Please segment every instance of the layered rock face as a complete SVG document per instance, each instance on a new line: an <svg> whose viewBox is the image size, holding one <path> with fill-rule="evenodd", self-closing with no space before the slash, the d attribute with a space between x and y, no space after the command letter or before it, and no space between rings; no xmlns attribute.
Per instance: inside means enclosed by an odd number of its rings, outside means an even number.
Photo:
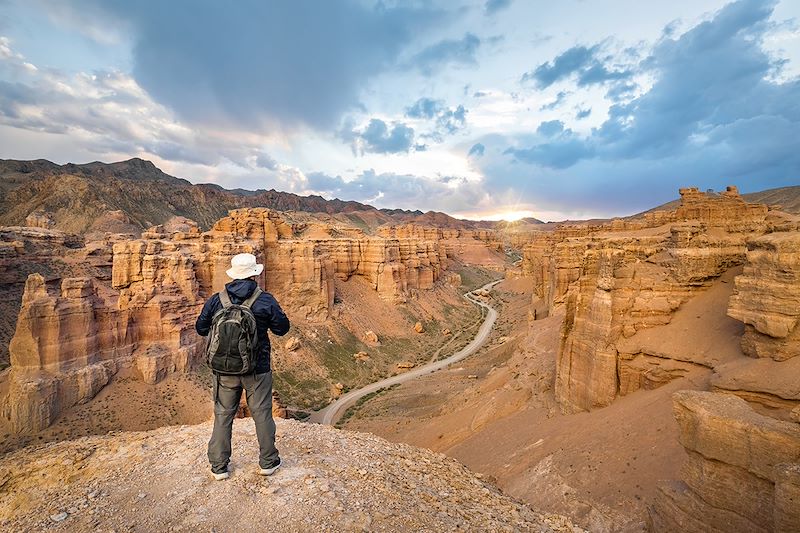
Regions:
<svg viewBox="0 0 800 533"><path fill-rule="evenodd" d="M545 309L550 310L555 304L563 303L570 284L578 280L587 242L570 240L565 237L566 229L560 228L551 233L541 233L533 237L530 243L523 248L523 261L522 266L523 274L532 277L534 281L535 296L544 303Z"/></svg>
<svg viewBox="0 0 800 533"><path fill-rule="evenodd" d="M676 211L652 212L642 217L599 224L567 225L537 236L524 250L523 272L535 280L535 298L540 301L543 315L564 302L566 309L557 364L556 396L565 411L580 411L606 406L618 395L661 384L683 374L694 364L707 365L708 361L698 360L690 356L663 364L664 354L646 351L635 345L622 342L649 328L668 324L679 307L729 270L744 263L747 250L747 239L770 229L767 206L750 205L743 201L734 187L718 196L710 196L695 189L681 189L681 204Z"/></svg>
<svg viewBox="0 0 800 533"><path fill-rule="evenodd" d="M743 351L753 357L785 361L800 354L800 269L800 232L772 233L748 242L747 259L743 275L737 277L734 295L730 302L729 315L745 323L745 331L742 343Z"/></svg>
<svg viewBox="0 0 800 533"><path fill-rule="evenodd" d="M415 290L431 289L447 267L447 254L441 240L421 240L415 237L368 237L358 232L289 223L275 211L260 208L235 210L204 233L189 219L174 219L143 232L140 239L108 239L81 247L66 234L44 229L4 229L6 235L34 233L54 247L74 246L83 251L82 261L91 256L110 264L110 276L61 278L59 295L49 295L45 278L33 273L27 280L14 336L10 344L12 370L1 409L15 433L33 433L49 426L64 409L91 399L120 369L128 369L147 383L156 383L172 372L187 370L200 359L204 340L194 332L194 322L205 300L224 287L231 258L237 253L250 252L265 263L264 285L291 314L293 319L323 320L332 313L336 280L362 275L386 301L403 301ZM30 244L9 239L8 254L23 253Z"/></svg>
<svg viewBox="0 0 800 533"><path fill-rule="evenodd" d="M676 211L676 219L681 220L694 220L706 223L715 227L723 227L729 231L736 232L750 232L762 230L768 210L767 205L744 202L735 186L729 186L726 191L709 201L709 196L695 188L680 189L681 204Z"/></svg>
<svg viewBox="0 0 800 533"><path fill-rule="evenodd" d="M27 281L16 331L10 346L12 370L9 380L9 390L1 405L3 416L10 421L12 430L17 433L31 433L47 427L63 409L90 399L105 385L116 370L114 359L106 364L118 332L110 322L109 313L95 309L96 298L92 280L87 278L64 278L59 296L49 296L43 276L32 274ZM98 327L100 323L105 323L102 329Z"/></svg>
<svg viewBox="0 0 800 533"><path fill-rule="evenodd" d="M447 252L441 240L441 230L433 231L412 225L407 225L400 229L388 229L379 237L345 235L335 228L314 237L300 236L306 228L288 224L276 212L265 209L256 208L231 211L229 217L220 220L209 234L232 234L261 246L265 256L265 287L293 309L298 309L305 318L317 320L326 318L332 307L334 294L334 279L346 280L353 275L363 276L384 299L394 302L405 301L410 290L429 289L440 278L447 265Z"/></svg>
<svg viewBox="0 0 800 533"><path fill-rule="evenodd" d="M758 414L743 400L729 395L704 392L682 391L674 395L674 412L680 431L680 441L689 455L682 471L682 480L662 485L650 512L653 530L659 532L683 531L700 533L714 531L782 532L797 531L800 525L800 423L778 420Z"/></svg>
<svg viewBox="0 0 800 533"><path fill-rule="evenodd" d="M525 249L522 270L535 281L537 300L545 312L563 303L566 311L557 361L555 394L564 411L572 412L608 406L617 396L658 386L705 366L713 392L682 392L675 395L675 414L688 457L680 480L663 485L650 513L654 531L800 531L800 424L800 332L800 234L796 217L768 210L767 206L746 204L732 187L719 195L703 193L693 188L681 190L681 204L673 211L652 212L642 218L566 226L540 233ZM690 335L687 342L664 337L665 333ZM716 329L701 330L705 320ZM702 312L714 311L713 323ZM709 344L704 335L714 338L718 344Z"/></svg>
<svg viewBox="0 0 800 533"><path fill-rule="evenodd" d="M30 273L40 273L48 283L55 283L67 277L88 277L105 281L110 279L112 259L112 243L108 240L85 243L82 237L50 229L26 227L0 227L0 368L8 365L10 359L8 346L16 327L16 321L20 311L22 295L27 278Z"/></svg>
<svg viewBox="0 0 800 533"><path fill-rule="evenodd" d="M378 230L379 235L388 238L406 239L436 242L440 248L440 254L465 262L489 268L495 268L502 263L492 252L504 252L504 240L511 241L505 237L501 236L498 231L485 229L462 229L431 227L417 224L404 224L402 225L385 227Z"/></svg>
<svg viewBox="0 0 800 533"><path fill-rule="evenodd" d="M717 366L710 385L716 390L730 392L773 409L788 411L800 405L800 334L798 326L800 318L800 231L775 232L748 241L747 260L742 274L736 277L734 291L729 303L728 316L745 323L741 342L742 352L748 357Z"/></svg>

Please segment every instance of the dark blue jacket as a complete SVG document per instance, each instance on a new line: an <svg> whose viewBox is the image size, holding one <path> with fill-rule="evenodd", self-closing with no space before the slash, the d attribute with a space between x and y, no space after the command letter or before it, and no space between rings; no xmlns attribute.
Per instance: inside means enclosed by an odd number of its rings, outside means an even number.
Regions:
<svg viewBox="0 0 800 533"><path fill-rule="evenodd" d="M290 322L273 296L264 291L253 304L251 309L256 319L257 327L257 359L255 373L267 372L271 370L270 357L271 348L268 331L280 336L286 335L290 328ZM196 331L202 336L208 335L212 325L212 319L215 313L223 307L218 294L214 294L205 304L196 322ZM249 279L235 280L226 285L226 289L233 304L241 304L251 295L257 286L256 282Z"/></svg>

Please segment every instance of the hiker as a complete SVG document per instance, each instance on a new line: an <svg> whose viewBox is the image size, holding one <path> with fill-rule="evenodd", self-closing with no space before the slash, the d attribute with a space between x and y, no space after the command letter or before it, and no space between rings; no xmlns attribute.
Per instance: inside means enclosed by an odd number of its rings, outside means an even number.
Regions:
<svg viewBox="0 0 800 533"><path fill-rule="evenodd" d="M206 361L214 375L214 426L208 446L208 457L213 477L218 481L229 478L228 465L231 454L232 425L240 404L242 390L246 390L246 401L254 421L260 450L259 463L261 475L272 475L282 463L275 442L276 427L272 415L272 388L273 380L270 362L270 345L268 330L279 336L285 335L290 329L289 321L274 297L258 287L257 280L264 268L251 253L242 253L233 257L227 275L233 279L224 289L207 300L196 322L196 330L202 336L209 336L206 351Z"/></svg>

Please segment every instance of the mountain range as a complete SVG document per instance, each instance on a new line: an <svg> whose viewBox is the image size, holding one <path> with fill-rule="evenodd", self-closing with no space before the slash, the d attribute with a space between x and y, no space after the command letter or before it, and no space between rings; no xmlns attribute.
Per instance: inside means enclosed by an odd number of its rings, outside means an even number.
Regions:
<svg viewBox="0 0 800 533"><path fill-rule="evenodd" d="M180 216L195 220L204 231L234 208L265 207L281 211L296 211L342 215L357 219L362 226L372 228L385 224L416 223L444 228L461 229L490 228L499 229L511 226L536 226L543 222L534 218L526 218L514 223L457 219L444 213L431 211L424 213L418 210L380 209L359 202L325 198L315 195L305 196L273 190L229 190L215 184L197 184L166 174L149 161L137 158L113 163L58 164L42 159L29 161L0 159L0 226L26 225L26 219L33 213L43 213L50 218L53 227L67 232L81 234L104 231L137 233L151 226L162 224L174 216ZM779 205L787 212L800 214L800 186L793 186L742 195L747 201ZM653 209L671 209L677 206L677 200Z"/></svg>
<svg viewBox="0 0 800 533"><path fill-rule="evenodd" d="M409 222L425 223L448 228L475 228L494 227L496 223L456 219L444 213L375 208L355 201L329 200L316 195L305 196L272 190L247 191L242 189L228 190L216 184L193 184L186 180L166 174L149 161L135 158L115 163L56 164L46 160L21 161L0 159L0 226L25 225L27 216L40 211L50 217L54 228L80 234L96 231L138 231L164 222L177 215L195 220L204 231L234 208L265 207L281 211L299 211L331 214L356 213L371 226ZM541 223L535 219L526 219L524 223Z"/></svg>

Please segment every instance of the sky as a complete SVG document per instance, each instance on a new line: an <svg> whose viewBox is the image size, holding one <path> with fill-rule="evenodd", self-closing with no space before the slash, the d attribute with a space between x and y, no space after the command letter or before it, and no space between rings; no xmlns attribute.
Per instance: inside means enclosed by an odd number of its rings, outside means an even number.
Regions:
<svg viewBox="0 0 800 533"><path fill-rule="evenodd" d="M800 184L800 3L796 0L566 0L555 2L540 0L239 0L235 3L207 0L0 0L0 158L47 159L59 163L148 158L166 172L196 183L214 182L226 188L271 189L365 202L378 207L442 211L462 218L556 220L629 215L674 199L680 186L719 190L735 184L744 192Z"/></svg>

